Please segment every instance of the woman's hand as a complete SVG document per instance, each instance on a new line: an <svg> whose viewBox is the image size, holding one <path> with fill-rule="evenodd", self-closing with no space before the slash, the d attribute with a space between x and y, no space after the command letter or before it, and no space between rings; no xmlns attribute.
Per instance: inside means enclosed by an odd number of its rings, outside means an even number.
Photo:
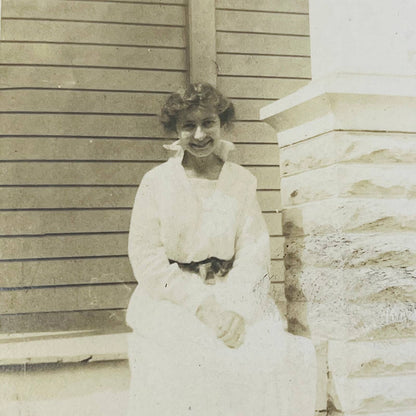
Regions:
<svg viewBox="0 0 416 416"><path fill-rule="evenodd" d="M245 326L244 319L238 314L232 311L226 311L222 309L213 296L208 298L205 302L201 304L196 312L197 317L204 323L215 331L217 338L221 339L229 348L238 348L244 342Z"/></svg>
<svg viewBox="0 0 416 416"><path fill-rule="evenodd" d="M217 337L221 339L228 347L233 348L237 348L241 346L244 340L245 328L245 323L243 318L238 314L232 311L224 311L220 316L220 321L218 327L217 333Z"/></svg>

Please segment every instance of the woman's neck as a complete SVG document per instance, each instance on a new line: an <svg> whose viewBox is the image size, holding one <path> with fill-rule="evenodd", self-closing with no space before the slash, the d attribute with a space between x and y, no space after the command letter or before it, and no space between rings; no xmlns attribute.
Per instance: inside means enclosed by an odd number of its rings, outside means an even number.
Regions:
<svg viewBox="0 0 416 416"><path fill-rule="evenodd" d="M182 164L188 176L193 177L202 177L210 179L218 179L221 170L224 163L218 156L213 153L206 157L196 157L189 153L185 151L184 158L183 156Z"/></svg>

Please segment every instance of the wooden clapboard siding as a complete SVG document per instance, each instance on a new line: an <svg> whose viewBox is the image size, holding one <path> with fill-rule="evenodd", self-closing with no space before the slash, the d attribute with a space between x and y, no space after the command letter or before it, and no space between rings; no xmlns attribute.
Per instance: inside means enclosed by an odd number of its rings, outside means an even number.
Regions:
<svg viewBox="0 0 416 416"><path fill-rule="evenodd" d="M165 161L168 152L161 146L171 141L156 140L118 139L85 139L81 138L19 137L0 138L0 155L1 160L75 160L120 160L143 161ZM274 165L278 163L279 154L277 144L270 144L237 143L232 158L242 164L251 164Z"/></svg>
<svg viewBox="0 0 416 416"><path fill-rule="evenodd" d="M87 22L64 21L54 22L55 21L2 19L2 39L6 40L34 42L58 42L106 45L128 45L181 48L185 46L185 29L180 27L158 26L156 31L154 26L140 26L120 24L106 24L95 22L91 23Z"/></svg>
<svg viewBox="0 0 416 416"><path fill-rule="evenodd" d="M110 326L116 331L119 329L125 331L125 309L113 309L111 310L73 311L65 311L44 313L10 314L0 316L0 331L7 333L34 333L57 332L86 330L91 331Z"/></svg>
<svg viewBox="0 0 416 416"><path fill-rule="evenodd" d="M236 121L230 131L226 130L223 135L225 139L228 139L234 142L257 143L255 144L266 143L271 143L276 144L276 131L270 126L263 122L255 123L252 122Z"/></svg>
<svg viewBox="0 0 416 416"><path fill-rule="evenodd" d="M7 260L32 259L66 258L83 257L112 256L127 255L127 236L125 232L118 233L95 233L72 235L55 235L35 236L13 237L0 237L0 243L2 259ZM30 283L30 277L27 278Z"/></svg>
<svg viewBox="0 0 416 416"><path fill-rule="evenodd" d="M136 283L127 259L127 242L131 208L142 175L168 157L162 144L172 142L172 136L165 133L158 119L161 105L169 93L185 85L188 75L185 28L186 22L186 4L183 0L110 2L105 1L5 0L3 4L2 39L0 46L0 176L2 204L0 214L0 273L2 277L0 296L0 314L7 314L0 319L1 330L8 330L13 323L27 329L26 318L33 323L38 317L46 331L50 329L46 321L51 320L51 327L63 329L84 327L80 319L90 319L90 325L108 325L113 312L118 312L117 324L123 319L122 312ZM240 145L240 158L245 158L250 149ZM61 316L65 325L58 324ZM277 225L271 220L272 230Z"/></svg>
<svg viewBox="0 0 416 416"><path fill-rule="evenodd" d="M228 54L222 54L217 56L218 72L219 75L240 76L253 76L257 77L260 73L263 76L281 78L279 77L301 78L305 78L309 79L311 77L310 58L300 57L274 56L246 55Z"/></svg>
<svg viewBox="0 0 416 416"><path fill-rule="evenodd" d="M83 284L113 283L122 282L135 282L127 256L120 257L94 258L69 259L61 260L36 260L28 261L0 262L0 270L2 277L2 287L7 288L17 288L47 286L52 282L56 285ZM26 276L30 276L30 281L27 280Z"/></svg>
<svg viewBox="0 0 416 416"><path fill-rule="evenodd" d="M278 34L305 36L309 34L308 23L308 16L301 14L281 13L277 12L273 13L267 13L255 11L217 9L216 18L216 26L218 31L234 32Z"/></svg>
<svg viewBox="0 0 416 416"><path fill-rule="evenodd" d="M7 333L39 333L87 330L91 331L99 328L112 327L114 331L118 328L125 331L125 309L120 309L115 309L80 311L65 311L41 313L31 313L5 314L0 316L0 331Z"/></svg>
<svg viewBox="0 0 416 416"><path fill-rule="evenodd" d="M268 211L276 212L276 211L281 209L280 190L264 190L262 191L257 191L257 198L259 202L261 208L263 212ZM279 182L278 178L276 182Z"/></svg>
<svg viewBox="0 0 416 416"><path fill-rule="evenodd" d="M271 282L284 282L284 272L285 268L284 261L283 259L276 259L271 261L271 267L270 278Z"/></svg>
<svg viewBox="0 0 416 416"><path fill-rule="evenodd" d="M30 259L73 258L86 257L118 256L127 254L127 233L123 232L117 233L98 233L67 235L55 235L15 237L0 237L0 250L3 261ZM283 259L283 237L279 236L271 237L271 255L273 259Z"/></svg>
<svg viewBox="0 0 416 416"><path fill-rule="evenodd" d="M135 116L129 115L104 116L100 115L70 114L72 115L60 114L9 114L0 114L0 135L24 135L49 136L53 135L66 136L97 137L157 137L159 138L168 137L156 116L139 115Z"/></svg>
<svg viewBox="0 0 416 416"><path fill-rule="evenodd" d="M22 162L6 162L0 163L0 185L76 185L108 185L112 186L117 185L121 186L132 185L138 186L144 174L150 169L160 164L156 162L64 162L24 161ZM248 166L248 169L257 177L258 185L258 189L264 190L271 189L278 190L280 185L279 172L279 168L274 166Z"/></svg>
<svg viewBox="0 0 416 416"><path fill-rule="evenodd" d="M299 56L310 56L310 45L308 37L303 37L287 35L260 34L254 33L249 33L217 32L217 54L226 53L260 55L276 55Z"/></svg>
<svg viewBox="0 0 416 416"><path fill-rule="evenodd" d="M85 310L125 308L135 285L134 283L123 283L119 284L109 284L62 286L57 286L25 289L5 290L0 292L0 314L11 313L50 312L54 312L64 310Z"/></svg>
<svg viewBox="0 0 416 416"><path fill-rule="evenodd" d="M131 213L131 209L120 209L54 210L30 211L0 211L0 234L7 236L77 233L94 233L101 232L105 233L122 232L128 233ZM282 231L281 222L281 215L273 213L263 213L271 235L280 235Z"/></svg>
<svg viewBox="0 0 416 416"><path fill-rule="evenodd" d="M71 186L60 187L40 186L26 186L22 187L14 186L0 186L0 209L4 210L53 209L102 208L126 208L132 206L137 189L135 185L127 187L109 186L104 187L96 186L82 186L75 185ZM273 195L270 196L266 195L266 200L270 199L272 201L264 203L266 207L272 206L273 202Z"/></svg>
<svg viewBox="0 0 416 416"><path fill-rule="evenodd" d="M159 115L161 106L169 95L167 93L151 92L133 92L125 91L121 92L103 91L83 91L65 90L50 88L41 90L36 89L14 90L0 90L0 112L32 112L90 114L98 113L101 114L138 114Z"/></svg>
<svg viewBox="0 0 416 416"><path fill-rule="evenodd" d="M2 65L0 68L0 89L21 88L57 88L89 90L146 91L146 90L167 92L176 90L186 82L186 74L181 71L169 71L132 69L94 68L88 68L65 66L42 66L30 65L26 66L12 65Z"/></svg>
<svg viewBox="0 0 416 416"><path fill-rule="evenodd" d="M123 283L121 284L61 286L36 288L7 290L0 292L0 314L49 312L83 310L111 309L126 308L130 297L135 287L135 283ZM277 282L271 284L271 290L276 300L280 302L284 300L284 287L281 283Z"/></svg>
<svg viewBox="0 0 416 416"><path fill-rule="evenodd" d="M109 185L113 186L117 185L121 186L130 185L138 186L143 175L151 168L157 166L158 163L131 162L52 162L34 161L32 162L9 162L0 164L0 184L3 185Z"/></svg>
<svg viewBox="0 0 416 416"><path fill-rule="evenodd" d="M186 51L182 49L138 47L132 46L113 46L91 45L55 44L45 43L17 44L13 42L4 42L0 44L0 54L2 57L2 65L9 64L11 65L16 64L47 65L55 65L58 61L60 66L81 67L91 67L114 68L175 70L186 71Z"/></svg>
<svg viewBox="0 0 416 416"><path fill-rule="evenodd" d="M126 308L130 297L135 287L135 283L124 283L120 284L60 286L35 288L7 290L0 292L0 314L27 313L39 313L63 311L75 311L80 310L84 311L102 309L113 309ZM279 282L271 283L271 290L272 294L278 302L284 301L284 285Z"/></svg>
<svg viewBox="0 0 416 416"><path fill-rule="evenodd" d="M94 0L3 0L2 39L0 46L0 254L1 291L0 299L0 331L89 329L122 323L128 299L136 284L127 256L127 244L130 213L137 187L146 172L169 156L161 146L175 139L161 128L158 118L161 105L169 93L185 85L189 77L186 28L187 5L185 0ZM235 102L238 121L224 136L237 144L231 159L247 167L258 178L258 197L271 236L271 290L280 306L284 305L283 274L283 247L280 208L279 154L274 129L258 120L259 109L305 84L310 76L307 0L261 0L257 2L216 0L218 87Z"/></svg>
<svg viewBox="0 0 416 416"><path fill-rule="evenodd" d="M272 296L276 301L279 307L281 303L286 303L284 282L272 282L270 289L270 293Z"/></svg>
<svg viewBox="0 0 416 416"><path fill-rule="evenodd" d="M219 76L217 84L220 89L229 97L248 98L264 98L274 100L281 98L289 94L306 85L308 81L303 79L289 78L274 78L243 76Z"/></svg>
<svg viewBox="0 0 416 416"><path fill-rule="evenodd" d="M74 186L57 187L41 186L27 186L23 187L11 186L0 186L0 210L8 210L17 209L21 210L52 209L112 208L127 208L132 206L137 189L135 185L125 187L109 186L104 187L86 186L81 187L76 185ZM274 211L281 208L280 201L280 192L276 190L257 191L257 196L262 210L267 212Z"/></svg>
<svg viewBox="0 0 416 416"><path fill-rule="evenodd" d="M261 0L254 2L239 0L216 0L217 82L219 89L234 100L236 108L237 130L233 134L238 138L241 131L246 143L257 143L257 149L261 147L260 143L276 143L277 139L274 131L269 131L265 124L258 121L260 108L299 89L307 84L311 78L308 15L308 0ZM272 287L272 294L278 304L284 303L284 289L282 283L274 283ZM272 269L271 278L273 282L282 282L284 278L284 267L282 261ZM268 223L273 218L274 223L281 222L281 217L276 211L279 204L274 203L275 211L269 214ZM253 154L252 167L259 163ZM281 234L281 227L274 227L274 230ZM275 163L276 167L280 164L278 158ZM276 186L270 183L271 187Z"/></svg>
<svg viewBox="0 0 416 416"><path fill-rule="evenodd" d="M256 0L255 2L251 1L243 0L216 0L217 9L230 9L245 10L260 11L279 12L283 12L307 14L309 9L308 0Z"/></svg>
<svg viewBox="0 0 416 416"><path fill-rule="evenodd" d="M185 5L187 4L187 0L117 0L117 2L122 3L124 2L129 3L140 3L159 4L170 4ZM104 2L106 1L111 2L115 0L77 0L80 1L99 1Z"/></svg>
<svg viewBox="0 0 416 416"><path fill-rule="evenodd" d="M236 114L236 118L240 121L259 121L259 113L261 108L273 102L273 100L259 99L252 100L248 99L234 98L233 103L235 107Z"/></svg>
<svg viewBox="0 0 416 416"><path fill-rule="evenodd" d="M158 4L168 4L185 5L187 4L187 0L116 0L119 3L137 3ZM115 0L77 0L80 1L84 1L89 2L87 1L107 2L114 2ZM63 0L66 1L68 0Z"/></svg>
<svg viewBox="0 0 416 416"><path fill-rule="evenodd" d="M100 2L96 1L90 2L63 1L49 0L3 0L3 4L2 19L45 19L75 21L91 21L117 23L129 23L157 25L179 26L181 27L185 26L186 18L181 5L158 5L142 3L126 3L121 6L118 2Z"/></svg>
<svg viewBox="0 0 416 416"><path fill-rule="evenodd" d="M127 256L121 256L119 257L93 258L82 258L58 260L54 259L50 260L37 260L6 262L0 262L0 270L2 278L2 288L19 288L42 287L50 285L51 281L56 286L89 284L112 283L134 283L136 282L131 271L131 267ZM281 270L284 266L283 260L273 260L271 268L272 269L270 279L273 281L280 281L281 274ZM30 276L29 283L26 276Z"/></svg>
<svg viewBox="0 0 416 416"><path fill-rule="evenodd" d="M0 231L2 235L12 236L13 235L31 235L56 234L98 232L128 232L130 217L130 210L126 209L112 209L98 210L90 209L88 210L66 210L18 211L4 211L0 212Z"/></svg>
<svg viewBox="0 0 416 416"><path fill-rule="evenodd" d="M95 137L168 138L173 138L174 134L167 134L161 125L157 116L147 115L112 115L78 114L16 113L2 113L0 117L0 135L5 136L9 135L16 136L53 136L86 137L91 138ZM236 122L232 129L225 132L224 137L234 142L259 143L276 143L276 131L270 126L261 122L255 124L251 122Z"/></svg>
<svg viewBox="0 0 416 416"><path fill-rule="evenodd" d="M35 160L39 159L46 160L119 160L144 161L148 160L159 161L165 160L167 151L161 146L172 142L167 140L145 139L144 140L115 138L113 139L106 138L100 139L96 138L92 139L79 138L31 137L18 137L8 138L0 138L0 152L2 160Z"/></svg>

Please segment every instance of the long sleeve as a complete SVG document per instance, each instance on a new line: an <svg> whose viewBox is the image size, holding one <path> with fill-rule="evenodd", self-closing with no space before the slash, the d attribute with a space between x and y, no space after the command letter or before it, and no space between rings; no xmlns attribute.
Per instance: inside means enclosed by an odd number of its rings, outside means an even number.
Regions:
<svg viewBox="0 0 416 416"><path fill-rule="evenodd" d="M139 285L140 290L145 290L151 297L161 300L167 300L185 307L189 312L194 313L203 300L208 295L206 286L202 282L198 275L181 270L176 263L170 263L161 240L160 222L157 203L154 194L156 190L151 175L147 174L143 179L137 193L135 200L131 218L128 246L128 252L133 271Z"/></svg>
<svg viewBox="0 0 416 416"><path fill-rule="evenodd" d="M242 315L246 320L250 321L254 319L260 311L264 311L265 306L269 303L268 295L270 284L269 278L270 256L270 244L268 231L256 197L256 181L254 177L250 177L251 180L247 189L247 195L236 237L235 244L235 258L233 266L226 279L226 284L227 290L223 291L219 291L217 297L231 309Z"/></svg>

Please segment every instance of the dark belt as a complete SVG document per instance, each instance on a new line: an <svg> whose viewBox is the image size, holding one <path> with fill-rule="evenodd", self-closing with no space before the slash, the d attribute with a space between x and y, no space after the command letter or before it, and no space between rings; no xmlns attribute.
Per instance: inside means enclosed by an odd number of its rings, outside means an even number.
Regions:
<svg viewBox="0 0 416 416"><path fill-rule="evenodd" d="M206 283L210 284L215 283L215 278L222 278L226 276L231 269L234 261L234 257L228 260L220 259L216 257L211 257L204 260L197 262L184 263L169 259L170 264L177 263L179 267L183 270L195 273L200 275L204 279Z"/></svg>

